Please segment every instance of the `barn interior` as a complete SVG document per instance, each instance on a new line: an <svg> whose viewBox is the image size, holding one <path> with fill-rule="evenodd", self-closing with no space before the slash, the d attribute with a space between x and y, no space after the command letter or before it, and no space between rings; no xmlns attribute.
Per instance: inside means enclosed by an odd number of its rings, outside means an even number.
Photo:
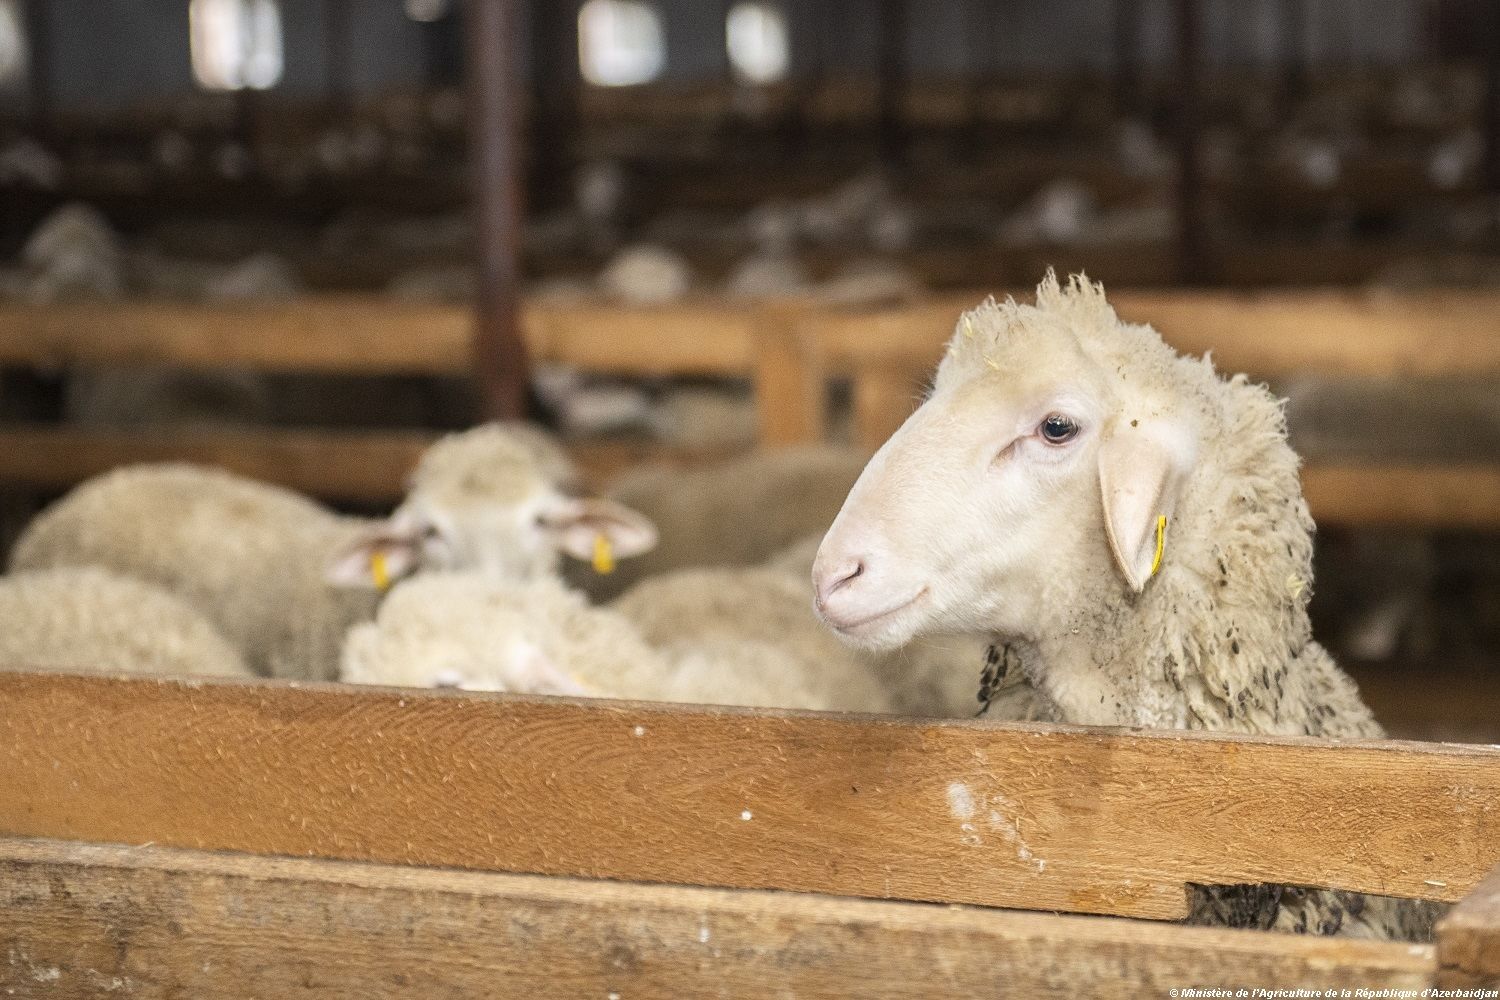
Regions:
<svg viewBox="0 0 1500 1000"><path fill-rule="evenodd" d="M629 0L515 5L482 37L451 2L161 0L99 7L15 0L0 5L0 257L5 539L62 490L118 464L178 456L217 462L362 510L391 500L420 442L483 415L535 415L588 455L600 480L648 458L688 463L818 438L872 448L906 415L958 310L986 295L1027 291L1047 270L1082 271L1114 292L1185 290L1180 320L1153 315L1150 296L1130 319L1211 328L1203 344L1286 395L1292 440L1307 462L1317 534L1316 630L1402 736L1497 738L1500 634L1500 427L1488 296L1500 278L1500 23L1477 1L990 4L985 2L705 3ZM855 361L746 347L746 330L802 309L857 347L867 316L909 341ZM1249 297L1270 310L1275 333L1237 309ZM459 344L467 315L481 316L478 352ZM799 369L779 391L757 377L776 367ZM534 340L530 364L517 352L522 328Z"/></svg>

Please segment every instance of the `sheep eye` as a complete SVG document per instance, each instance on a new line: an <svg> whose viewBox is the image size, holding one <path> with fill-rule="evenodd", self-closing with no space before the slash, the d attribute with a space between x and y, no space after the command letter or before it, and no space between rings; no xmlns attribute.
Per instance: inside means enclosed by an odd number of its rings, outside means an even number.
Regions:
<svg viewBox="0 0 1500 1000"><path fill-rule="evenodd" d="M1079 431L1079 426L1073 419L1061 414L1050 414L1042 422L1039 427L1039 433L1048 444L1059 445L1066 443L1076 437Z"/></svg>

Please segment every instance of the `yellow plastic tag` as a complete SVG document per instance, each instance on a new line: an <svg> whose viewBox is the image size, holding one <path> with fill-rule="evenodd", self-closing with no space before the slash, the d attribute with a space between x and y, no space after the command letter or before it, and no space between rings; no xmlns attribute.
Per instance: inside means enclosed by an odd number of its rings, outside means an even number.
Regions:
<svg viewBox="0 0 1500 1000"><path fill-rule="evenodd" d="M1149 575L1154 576L1159 570L1163 557L1167 519L1166 515L1159 515L1156 527L1156 547Z"/></svg>
<svg viewBox="0 0 1500 1000"><path fill-rule="evenodd" d="M376 548L370 555L370 568L373 584L378 591L383 592L389 589L391 585L391 581L388 563L385 551Z"/></svg>
<svg viewBox="0 0 1500 1000"><path fill-rule="evenodd" d="M602 575L611 574L615 569L616 565L614 557L612 543L606 535L600 534L594 539L592 566L595 572Z"/></svg>

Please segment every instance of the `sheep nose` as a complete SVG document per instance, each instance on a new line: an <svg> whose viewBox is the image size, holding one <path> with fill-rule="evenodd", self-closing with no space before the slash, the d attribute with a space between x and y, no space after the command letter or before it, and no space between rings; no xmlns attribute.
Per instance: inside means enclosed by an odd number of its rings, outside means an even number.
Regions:
<svg viewBox="0 0 1500 1000"><path fill-rule="evenodd" d="M865 559L852 557L830 567L819 567L815 581L816 602L819 608L826 608L826 602L834 594L865 573Z"/></svg>

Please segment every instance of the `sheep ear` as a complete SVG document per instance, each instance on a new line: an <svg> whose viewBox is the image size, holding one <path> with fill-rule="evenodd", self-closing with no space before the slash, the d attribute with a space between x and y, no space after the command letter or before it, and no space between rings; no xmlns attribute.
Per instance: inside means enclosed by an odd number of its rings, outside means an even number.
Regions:
<svg viewBox="0 0 1500 1000"><path fill-rule="evenodd" d="M657 546L658 534L655 525L643 515L611 500L566 498L545 515L545 524L555 532L559 549L573 558L587 561L595 558L596 544L601 537L610 543L613 557L624 558L645 553Z"/></svg>
<svg viewBox="0 0 1500 1000"><path fill-rule="evenodd" d="M416 572L419 563L420 533L415 524L405 519L394 517L365 529L335 552L325 568L325 581L334 586L349 589L386 590L396 582Z"/></svg>
<svg viewBox="0 0 1500 1000"><path fill-rule="evenodd" d="M1181 487L1196 455L1189 435L1171 426L1134 423L1116 428L1100 445L1098 462L1105 530L1116 565L1134 592L1141 592L1152 575L1157 555L1157 522L1165 515L1169 528Z"/></svg>

